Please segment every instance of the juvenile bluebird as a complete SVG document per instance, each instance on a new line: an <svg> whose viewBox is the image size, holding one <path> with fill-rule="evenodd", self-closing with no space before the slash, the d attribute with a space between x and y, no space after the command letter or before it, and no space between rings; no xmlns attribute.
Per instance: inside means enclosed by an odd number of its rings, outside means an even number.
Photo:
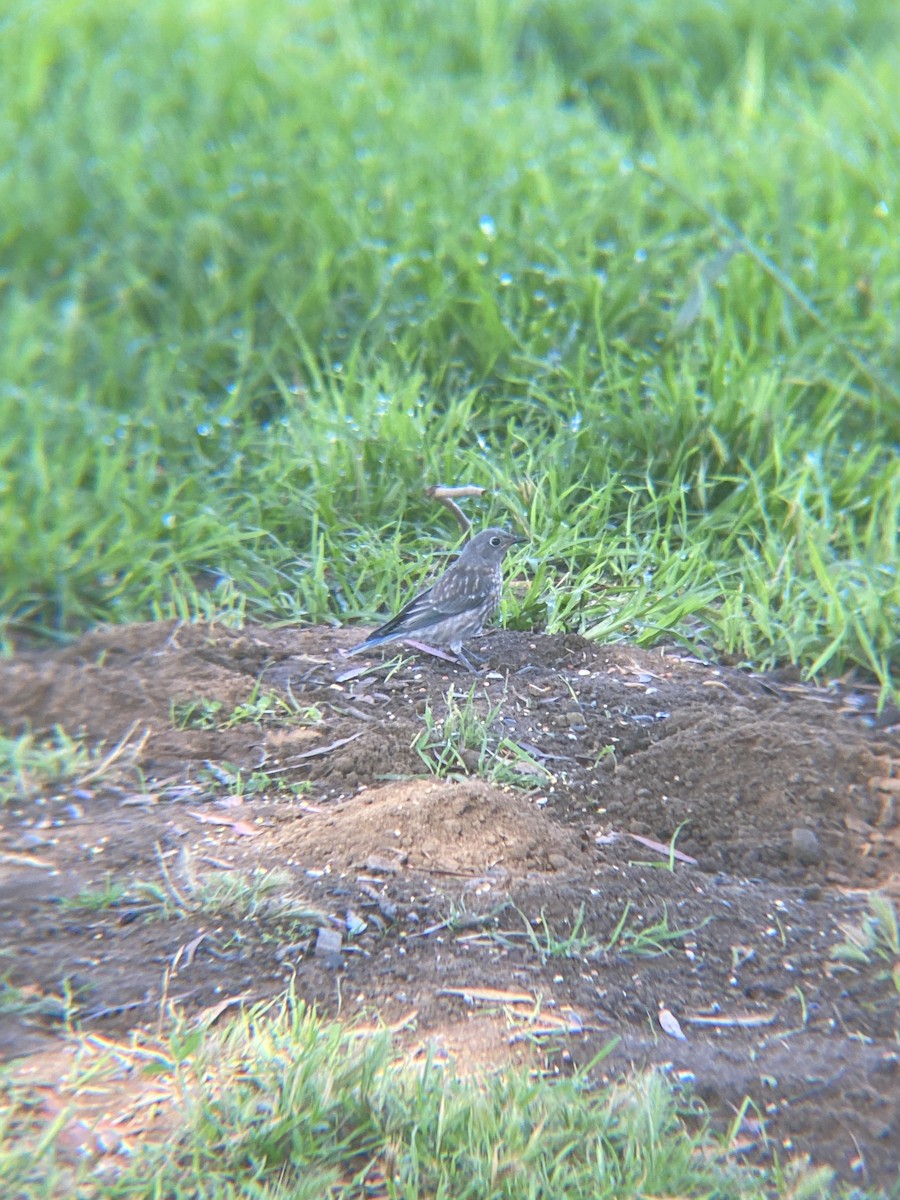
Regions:
<svg viewBox="0 0 900 1200"><path fill-rule="evenodd" d="M386 642L420 637L432 645L449 647L460 663L473 673L477 669L463 652L462 644L481 633L484 625L500 604L502 581L501 565L506 552L512 546L528 539L493 526L478 534L465 545L457 560L450 565L434 584L413 598L393 617L374 631L362 642L345 652L348 656Z"/></svg>

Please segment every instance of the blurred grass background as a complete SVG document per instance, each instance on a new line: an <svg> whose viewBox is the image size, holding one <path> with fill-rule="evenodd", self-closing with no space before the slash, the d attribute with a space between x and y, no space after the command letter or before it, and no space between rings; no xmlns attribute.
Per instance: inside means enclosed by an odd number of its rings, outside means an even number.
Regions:
<svg viewBox="0 0 900 1200"><path fill-rule="evenodd" d="M527 528L534 541L512 563L522 582L506 598L507 624L650 643L666 635L762 668L783 661L829 676L859 665L890 688L898 670L900 487L900 10L895 1L625 0L409 0L145 1L11 0L0 17L0 626L7 650L19 634L66 637L92 622L174 614L274 620L370 620L408 595L458 530L422 493L425 483L482 483L492 492L469 510L476 524L505 520Z"/></svg>

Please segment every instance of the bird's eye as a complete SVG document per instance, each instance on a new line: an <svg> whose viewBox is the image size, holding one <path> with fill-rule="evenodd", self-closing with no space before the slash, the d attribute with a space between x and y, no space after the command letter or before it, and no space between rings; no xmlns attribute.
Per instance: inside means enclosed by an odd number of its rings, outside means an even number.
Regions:
<svg viewBox="0 0 900 1200"><path fill-rule="evenodd" d="M490 544L495 547L500 545L501 541L500 537L495 535L490 538Z"/></svg>

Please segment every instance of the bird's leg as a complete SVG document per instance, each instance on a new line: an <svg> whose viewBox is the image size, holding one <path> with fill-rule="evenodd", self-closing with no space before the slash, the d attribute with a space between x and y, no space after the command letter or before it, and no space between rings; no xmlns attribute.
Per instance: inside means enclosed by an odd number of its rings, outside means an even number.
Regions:
<svg viewBox="0 0 900 1200"><path fill-rule="evenodd" d="M473 662L483 666L488 660L489 656L487 653L477 652L470 648L466 652L467 657Z"/></svg>
<svg viewBox="0 0 900 1200"><path fill-rule="evenodd" d="M474 674L480 674L482 670L482 665L480 660L473 654L471 658L464 652L461 646L453 646L453 651L461 665Z"/></svg>
<svg viewBox="0 0 900 1200"><path fill-rule="evenodd" d="M412 638L404 638L403 640L406 645L414 649L445 661L451 662L455 661L455 656L446 653L442 650L428 643Z"/></svg>

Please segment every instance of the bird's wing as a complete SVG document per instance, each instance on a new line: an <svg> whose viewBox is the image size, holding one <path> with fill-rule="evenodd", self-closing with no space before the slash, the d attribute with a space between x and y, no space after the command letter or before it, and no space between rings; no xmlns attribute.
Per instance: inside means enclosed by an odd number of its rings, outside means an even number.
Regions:
<svg viewBox="0 0 900 1200"><path fill-rule="evenodd" d="M429 599L433 589L428 588L414 597L390 619L371 633L366 641L382 640L389 637L400 629L407 630L412 622L412 628L419 628L428 622L428 616L430 612Z"/></svg>
<svg viewBox="0 0 900 1200"><path fill-rule="evenodd" d="M477 570L457 562L445 572L433 587L429 599L430 606L448 616L472 609L477 609L489 598L494 586L493 574L484 570Z"/></svg>
<svg viewBox="0 0 900 1200"><path fill-rule="evenodd" d="M439 623L449 617L471 610L476 610L488 601L492 590L490 578L483 573L464 568L460 570L450 568L434 585L415 596L394 616L372 633L366 641L383 640L401 630L405 633L417 632Z"/></svg>

